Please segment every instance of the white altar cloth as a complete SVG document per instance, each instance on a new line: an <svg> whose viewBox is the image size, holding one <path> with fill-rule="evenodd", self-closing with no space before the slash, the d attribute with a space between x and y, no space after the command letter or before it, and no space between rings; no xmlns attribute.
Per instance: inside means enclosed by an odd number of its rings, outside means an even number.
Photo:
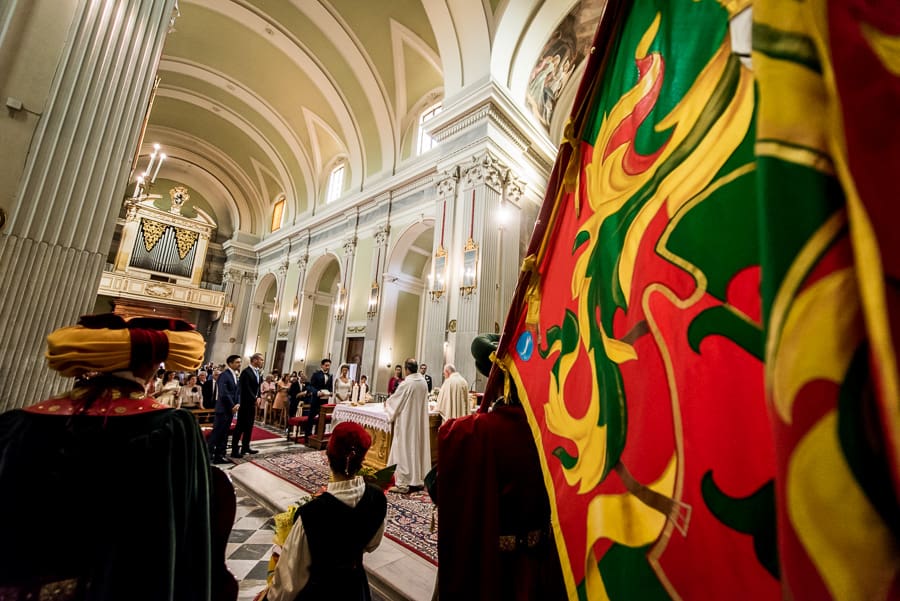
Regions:
<svg viewBox="0 0 900 601"><path fill-rule="evenodd" d="M391 432L391 424L388 420L385 412L383 403L368 403L363 405L353 406L349 404L339 404L335 406L332 415L332 425L345 421L349 421L357 423L363 426L389 433ZM429 406L429 417L439 414Z"/></svg>

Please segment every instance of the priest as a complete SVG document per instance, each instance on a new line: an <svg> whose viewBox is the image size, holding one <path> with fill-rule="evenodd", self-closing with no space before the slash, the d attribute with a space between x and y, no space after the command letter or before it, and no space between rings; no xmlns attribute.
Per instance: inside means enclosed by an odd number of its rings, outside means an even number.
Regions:
<svg viewBox="0 0 900 601"><path fill-rule="evenodd" d="M395 477L396 485L391 491L406 494L413 488L420 489L424 486L424 477L431 467L430 439L428 409L428 388L424 377L419 373L417 360L410 358L405 361L405 378L384 405L388 421L393 424L393 439L387 463L396 465Z"/></svg>
<svg viewBox="0 0 900 601"><path fill-rule="evenodd" d="M443 370L444 380L438 393L437 410L444 421L469 414L468 384L463 376L458 373L454 365L446 364Z"/></svg>

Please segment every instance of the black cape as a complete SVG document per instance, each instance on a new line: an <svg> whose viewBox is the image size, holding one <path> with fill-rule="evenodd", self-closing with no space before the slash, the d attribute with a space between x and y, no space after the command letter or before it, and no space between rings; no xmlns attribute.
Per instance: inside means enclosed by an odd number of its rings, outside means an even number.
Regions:
<svg viewBox="0 0 900 601"><path fill-rule="evenodd" d="M4 541L0 548L0 585L32 591L39 584L74 579L79 590L75 598L89 600L209 600L235 597L234 581L224 568L224 557L212 558L212 547L221 547L222 532L214 532L211 524L212 480L205 442L193 416L185 410L165 410L126 416L72 416L36 415L19 409L0 415L0 517ZM228 508L228 498L218 503ZM230 501L233 512L233 489Z"/></svg>

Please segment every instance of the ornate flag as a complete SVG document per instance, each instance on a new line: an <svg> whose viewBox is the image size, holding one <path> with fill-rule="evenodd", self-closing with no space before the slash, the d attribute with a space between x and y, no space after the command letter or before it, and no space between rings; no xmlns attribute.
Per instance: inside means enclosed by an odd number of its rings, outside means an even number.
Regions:
<svg viewBox="0 0 900 601"><path fill-rule="evenodd" d="M754 67L759 89L757 158L762 240L762 281L767 395L774 430L777 456L778 535L783 586L789 599L881 599L900 596L897 584L900 519L896 497L900 413L895 342L900 331L898 283L900 279L900 238L892 231L900 217L894 180L900 171L900 112L900 6L896 3L849 0L807 0L784 2L770 0L754 4Z"/></svg>
<svg viewBox="0 0 900 601"><path fill-rule="evenodd" d="M898 511L895 492L900 405L892 331L900 332L897 316L900 244L880 235L896 222L897 204L884 182L900 168L896 138L877 131L899 117L900 12L859 0L771 0L755 5L753 73L734 51L728 24L751 3L739 0L638 0L609 4L556 167L497 355L497 363L515 385L535 436L553 512L553 525L570 599L871 599L889 596L897 570ZM501 386L500 370L493 370L487 397ZM872 82L855 80L853 68L861 69ZM867 148L869 135L881 142Z"/></svg>
<svg viewBox="0 0 900 601"><path fill-rule="evenodd" d="M753 76L732 49L728 21L749 2L640 0L609 7L619 12L604 16L583 98L587 106L576 116L577 137L560 195L547 195L555 207L528 261L530 281L512 333L499 353L517 386L538 443L554 512L554 526L571 599L770 598L778 595L773 479L775 471L774 450L763 397L762 332L758 287L760 278L755 193Z"/></svg>

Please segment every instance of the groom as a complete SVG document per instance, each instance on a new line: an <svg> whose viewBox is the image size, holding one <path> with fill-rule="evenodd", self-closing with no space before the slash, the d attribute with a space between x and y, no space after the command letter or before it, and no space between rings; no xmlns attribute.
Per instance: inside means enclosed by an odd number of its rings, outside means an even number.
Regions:
<svg viewBox="0 0 900 601"><path fill-rule="evenodd" d="M256 353L250 357L250 365L242 371L239 379L240 399L236 425L232 441L232 458L240 458L246 454L255 454L259 451L250 448L250 441L253 428L257 401L259 397L261 379L262 375L261 370L263 363L263 354Z"/></svg>

